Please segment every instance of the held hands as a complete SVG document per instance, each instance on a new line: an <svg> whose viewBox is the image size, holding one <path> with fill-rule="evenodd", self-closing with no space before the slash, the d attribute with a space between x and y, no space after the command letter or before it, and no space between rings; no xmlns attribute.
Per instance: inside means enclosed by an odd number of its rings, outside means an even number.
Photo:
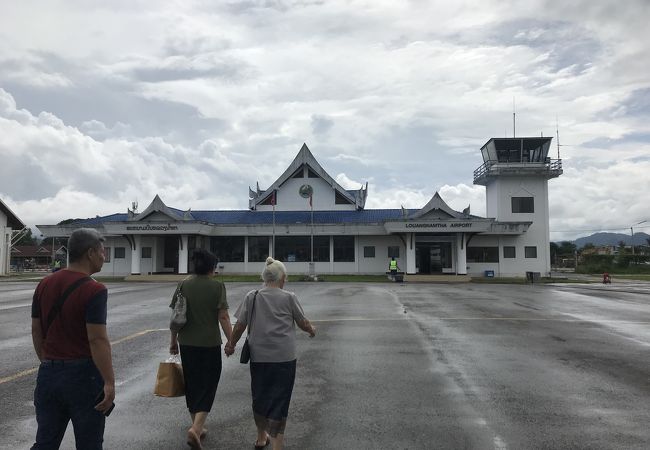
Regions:
<svg viewBox="0 0 650 450"><path fill-rule="evenodd" d="M226 343L224 347L224 352L227 357L232 356L230 355L234 354L235 349L235 345L233 343L232 345L230 341Z"/></svg>

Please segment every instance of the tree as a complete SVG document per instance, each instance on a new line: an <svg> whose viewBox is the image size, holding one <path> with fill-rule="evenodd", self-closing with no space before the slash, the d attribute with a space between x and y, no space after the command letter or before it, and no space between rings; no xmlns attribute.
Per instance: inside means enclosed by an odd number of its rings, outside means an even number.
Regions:
<svg viewBox="0 0 650 450"><path fill-rule="evenodd" d="M42 240L40 244L43 246L52 246L52 245L57 248L61 246L61 245L65 245L67 238L52 237L47 237Z"/></svg>
<svg viewBox="0 0 650 450"><path fill-rule="evenodd" d="M559 248L558 244L554 242L550 242L550 250L551 262L552 260L556 266L557 264L557 257Z"/></svg>
<svg viewBox="0 0 650 450"><path fill-rule="evenodd" d="M575 252L577 248L575 244L576 243L574 243L570 241L562 241L560 244L558 251L560 255L574 255Z"/></svg>
<svg viewBox="0 0 650 450"><path fill-rule="evenodd" d="M35 237L33 235L32 237L32 232L31 228L27 228L26 233L16 242L12 244L15 245L21 245L25 246L32 245L36 245L37 241Z"/></svg>

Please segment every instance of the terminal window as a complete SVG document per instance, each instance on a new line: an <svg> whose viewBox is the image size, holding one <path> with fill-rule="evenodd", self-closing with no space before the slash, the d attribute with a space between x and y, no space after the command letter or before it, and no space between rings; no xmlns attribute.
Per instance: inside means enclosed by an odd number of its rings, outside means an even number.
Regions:
<svg viewBox="0 0 650 450"><path fill-rule="evenodd" d="M264 262L269 254L269 236L248 236L248 262Z"/></svg>
<svg viewBox="0 0 650 450"><path fill-rule="evenodd" d="M142 247L142 252L141 254L143 259L151 258L152 256L152 247Z"/></svg>
<svg viewBox="0 0 650 450"><path fill-rule="evenodd" d="M466 260L467 262L482 263L486 263L499 262L499 256L498 247L467 247L467 253Z"/></svg>
<svg viewBox="0 0 650 450"><path fill-rule="evenodd" d="M354 242L355 240L354 236L333 236L334 258L334 262L355 262L355 246Z"/></svg>
<svg viewBox="0 0 650 450"><path fill-rule="evenodd" d="M525 249L525 258L537 258L537 247L535 246L526 246Z"/></svg>
<svg viewBox="0 0 650 450"><path fill-rule="evenodd" d="M511 197L512 207L512 213L534 213L534 197Z"/></svg>
<svg viewBox="0 0 650 450"><path fill-rule="evenodd" d="M275 246L275 258L282 261L293 262L309 262L311 259L311 236L277 236ZM329 236L313 236L313 262L329 262Z"/></svg>
<svg viewBox="0 0 650 450"><path fill-rule="evenodd" d="M375 256L375 247L373 246L364 246L364 258L374 258Z"/></svg>
<svg viewBox="0 0 650 450"><path fill-rule="evenodd" d="M503 249L503 257L506 258L516 258L516 247L512 246L504 246Z"/></svg>
<svg viewBox="0 0 650 450"><path fill-rule="evenodd" d="M210 251L216 255L218 262L244 262L244 251L245 247L244 243L245 239L243 236L230 236L226 237L210 237Z"/></svg>
<svg viewBox="0 0 650 450"><path fill-rule="evenodd" d="M389 246L388 249L388 257L391 258L398 258L400 257L399 252L400 249L399 246Z"/></svg>
<svg viewBox="0 0 650 450"><path fill-rule="evenodd" d="M125 247L115 247L114 252L114 258L117 259L124 259L125 257Z"/></svg>

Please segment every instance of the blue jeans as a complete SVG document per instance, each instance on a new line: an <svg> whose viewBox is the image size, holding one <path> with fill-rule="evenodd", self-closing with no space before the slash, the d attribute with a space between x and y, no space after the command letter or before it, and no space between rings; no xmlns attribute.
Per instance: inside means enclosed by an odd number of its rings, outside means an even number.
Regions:
<svg viewBox="0 0 650 450"><path fill-rule="evenodd" d="M103 380L92 360L56 361L43 361L39 368L34 398L38 428L36 438L36 443L32 446L32 450L51 449L59 449L69 421L72 421L77 449L89 450L102 449L105 417L101 412L94 410L97 396L103 389Z"/></svg>

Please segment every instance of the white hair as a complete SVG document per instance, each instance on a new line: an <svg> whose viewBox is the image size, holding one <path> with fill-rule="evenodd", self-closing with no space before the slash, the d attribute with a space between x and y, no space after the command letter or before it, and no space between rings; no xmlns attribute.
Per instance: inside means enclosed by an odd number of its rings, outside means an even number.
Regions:
<svg viewBox="0 0 650 450"><path fill-rule="evenodd" d="M287 274L285 265L281 261L273 259L272 257L267 257L265 267L261 275L264 282L270 284L276 284L280 282Z"/></svg>

